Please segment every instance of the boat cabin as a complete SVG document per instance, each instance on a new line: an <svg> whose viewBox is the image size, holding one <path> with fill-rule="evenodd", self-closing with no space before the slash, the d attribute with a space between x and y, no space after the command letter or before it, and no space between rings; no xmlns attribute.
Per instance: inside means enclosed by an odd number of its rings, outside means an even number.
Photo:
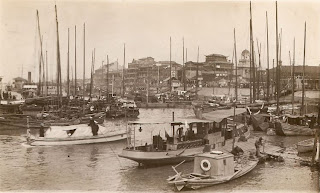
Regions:
<svg viewBox="0 0 320 193"><path fill-rule="evenodd" d="M308 127L313 128L316 123L317 117L313 115L298 116L292 115L285 115L284 120L286 122L291 125L310 126Z"/></svg>
<svg viewBox="0 0 320 193"><path fill-rule="evenodd" d="M235 137L241 136L242 134L246 132L243 128L243 124L234 125L232 119L231 122L226 118L218 122L196 119L192 120L188 120L188 123L178 122L171 122L171 132L165 131L165 136L161 136L160 134L154 135L153 134L151 144L144 143L146 145L136 146L135 141L135 127L133 132L131 126L129 129L129 136L133 136L128 140L128 145L127 149L131 149L136 150L149 152L150 151L167 151L193 148L203 146L209 144L213 150L214 148L225 146L226 142L232 140L234 132ZM131 125L140 125L139 131L143 130L140 123L131 123Z"/></svg>
<svg viewBox="0 0 320 193"><path fill-rule="evenodd" d="M235 170L234 163L234 155L230 153L225 153L218 151L211 151L213 152L209 152L197 155L194 160L194 173L212 176L228 176L233 175Z"/></svg>

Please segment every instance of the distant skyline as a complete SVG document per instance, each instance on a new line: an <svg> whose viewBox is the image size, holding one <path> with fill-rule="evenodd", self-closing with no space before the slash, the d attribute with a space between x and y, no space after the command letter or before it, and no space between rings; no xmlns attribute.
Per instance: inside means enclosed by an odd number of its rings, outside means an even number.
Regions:
<svg viewBox="0 0 320 193"><path fill-rule="evenodd" d="M70 65L74 70L74 29L77 25L77 78L83 78L83 24L86 24L86 77L90 76L92 50L96 48L95 69L101 67L102 62L109 54L109 63L119 60L119 65L123 65L123 47L126 43L126 65L134 59L153 57L157 61L169 61L169 38L172 37L172 60L182 65L182 39L185 39L185 46L188 50L188 61L197 61L197 47L200 46L200 62L205 61L205 56L213 53L226 55L232 61L234 45L233 30L236 29L237 49L237 59L241 59L241 52L245 49L249 50L249 22L250 16L249 9L250 1L162 1L139 1L135 0L111 1L98 0L94 1L70 1L58 0L56 3L58 11L60 50L63 81L67 76L67 32L70 27ZM43 52L48 51L49 75L49 80L56 78L56 29L54 5L56 1L42 0L0 0L0 19L1 25L0 36L1 40L0 63L0 76L4 77L4 82L9 82L15 77L21 76L26 79L28 71L32 71L32 81L38 81L38 71L40 46L37 28L36 11L39 10L41 32L43 36ZM283 1L278 1L278 18L279 34L282 28L282 57L283 65L289 65L289 50L293 56L293 38L296 38L296 65L302 65L303 57L304 22L307 21L306 65L313 66L320 64L320 2L314 1ZM262 47L261 54L262 67L267 68L266 37L266 11L268 12L269 30L270 68L275 57L275 1L252 1L254 44L257 57L257 40Z"/></svg>

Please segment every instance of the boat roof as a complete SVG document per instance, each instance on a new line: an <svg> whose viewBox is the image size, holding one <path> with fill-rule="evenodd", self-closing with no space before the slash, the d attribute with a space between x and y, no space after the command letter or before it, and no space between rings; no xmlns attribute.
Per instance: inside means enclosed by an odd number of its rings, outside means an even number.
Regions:
<svg viewBox="0 0 320 193"><path fill-rule="evenodd" d="M157 120L153 121L152 120L142 121L136 121L128 122L128 125L138 125L155 124L165 124L178 125L182 125L186 123L188 124L193 123L209 123L214 121L208 120L199 119L192 117L188 117L186 118L177 118L177 120L176 121L168 122L162 122Z"/></svg>
<svg viewBox="0 0 320 193"><path fill-rule="evenodd" d="M202 115L205 120L208 120L216 122L220 122L224 119L230 117L234 115L234 109L232 108L230 109L226 109L213 111L208 113L203 113L203 115ZM246 112L246 109L244 108L236 108L235 111L235 115L241 114Z"/></svg>
<svg viewBox="0 0 320 193"><path fill-rule="evenodd" d="M212 152L208 152L196 155L196 157L206 158L215 159L222 159L230 157L234 157L234 155L230 153L226 152L219 153L215 153L218 151L210 151Z"/></svg>

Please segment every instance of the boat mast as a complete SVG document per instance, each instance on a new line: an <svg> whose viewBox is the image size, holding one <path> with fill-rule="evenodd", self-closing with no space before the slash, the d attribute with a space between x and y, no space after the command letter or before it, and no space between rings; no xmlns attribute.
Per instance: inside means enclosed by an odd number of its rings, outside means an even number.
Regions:
<svg viewBox="0 0 320 193"><path fill-rule="evenodd" d="M41 85L42 87L41 82L41 73L42 69L41 68L41 63L44 64L43 54L42 49L42 37L40 29L40 25L39 16L38 9L37 12L37 17L38 29L40 44L40 56L39 71L39 84L38 95L40 95L42 89Z"/></svg>
<svg viewBox="0 0 320 193"><path fill-rule="evenodd" d="M253 53L251 45L252 38L251 37L251 17L250 20L249 28L250 32L250 47L249 45L250 49L250 69L249 78L249 82L250 98L250 103L252 103L252 56L251 56Z"/></svg>
<svg viewBox="0 0 320 193"><path fill-rule="evenodd" d="M252 67L251 72L253 76L252 75L253 81L253 102L255 102L256 98L256 93L255 76L255 72L256 70L254 62L255 61L254 58L254 51L253 34L252 19L252 15L251 0L250 2L250 29L251 39L250 37L251 41L251 61ZM251 100L250 102L252 102Z"/></svg>
<svg viewBox="0 0 320 193"><path fill-rule="evenodd" d="M61 71L60 54L59 37L58 23L57 12L57 6L55 5L56 20L57 38L57 70L58 68L57 75L58 73L57 80L58 78L57 83L58 83L57 85L59 101L59 107L61 106L62 102L62 96L61 79Z"/></svg>
<svg viewBox="0 0 320 193"><path fill-rule="evenodd" d="M292 114L294 114L294 97L295 81L295 77L294 79L295 75L294 76L295 72L295 68L294 70L295 62L295 39L294 37L293 48L293 56L292 71Z"/></svg>
<svg viewBox="0 0 320 193"><path fill-rule="evenodd" d="M198 78L199 64L199 45L198 47L197 57L196 72L196 99L198 99L198 89L199 85Z"/></svg>
<svg viewBox="0 0 320 193"><path fill-rule="evenodd" d="M279 105L279 90L280 92L279 84L280 86L279 81L279 73L280 75L279 70L280 70L279 67L279 60L278 56L279 52L278 53L279 49L279 46L278 48L279 43L278 36L278 15L277 4L277 0L276 3L276 58L277 74L276 78L277 77L276 85L277 99L276 97L277 103L277 114L278 116L280 112Z"/></svg>
<svg viewBox="0 0 320 193"><path fill-rule="evenodd" d="M183 81L184 91L186 91L186 78L185 74L186 72L185 67L185 63L184 56L185 58L184 53L184 36L183 39Z"/></svg>
<svg viewBox="0 0 320 193"><path fill-rule="evenodd" d="M106 89L107 93L107 102L109 102L109 59L107 54L107 91Z"/></svg>
<svg viewBox="0 0 320 193"><path fill-rule="evenodd" d="M75 85L74 90L75 88L74 92L74 96L78 95L77 94L77 62L76 58L77 60L76 53L76 25L75 28L75 78L74 87Z"/></svg>
<svg viewBox="0 0 320 193"><path fill-rule="evenodd" d="M302 84L303 82L302 89L302 105L301 109L300 114L301 115L305 113L304 101L305 95L305 59L306 55L305 57L306 43L306 21L305 23L304 38L304 50L303 65L303 71Z"/></svg>
<svg viewBox="0 0 320 193"><path fill-rule="evenodd" d="M46 97L48 94L48 63L47 50L46 51Z"/></svg>
<svg viewBox="0 0 320 193"><path fill-rule="evenodd" d="M124 61L122 71L122 97L124 97L125 91L125 85L124 76L125 62L125 43L124 45Z"/></svg>
<svg viewBox="0 0 320 193"><path fill-rule="evenodd" d="M257 45L259 60L259 67L257 69L257 98L259 101L260 97L260 80L262 85L261 72L261 44L260 42L260 47L259 49L258 39L257 41Z"/></svg>
<svg viewBox="0 0 320 193"><path fill-rule="evenodd" d="M234 30L234 46L235 62L235 76L236 74L235 81L235 98L237 102L238 100L238 79L237 64L237 57L236 46L236 42L235 27Z"/></svg>
<svg viewBox="0 0 320 193"><path fill-rule="evenodd" d="M70 92L70 82L69 78L70 80L69 75L69 27L68 30L68 48L67 55L68 53L67 58L67 97L69 100Z"/></svg>
<svg viewBox="0 0 320 193"><path fill-rule="evenodd" d="M269 103L269 99L270 93L269 91L270 87L270 75L269 60L269 43L268 28L268 15L266 10L266 24L267 28L266 26L267 30L267 100Z"/></svg>
<svg viewBox="0 0 320 193"><path fill-rule="evenodd" d="M91 98L92 100L92 95L93 81L93 76L94 68L94 64L95 58L94 60L95 55L94 57L95 53L95 47L92 53L92 58L91 73L90 88L90 101L92 101Z"/></svg>
<svg viewBox="0 0 320 193"><path fill-rule="evenodd" d="M170 77L169 81L170 91L170 97L171 99L172 89L172 71L171 56L171 35L170 38L170 62L169 60L170 68L170 76L168 77Z"/></svg>
<svg viewBox="0 0 320 193"><path fill-rule="evenodd" d="M83 50L83 114L85 111L85 98L84 100L85 94L85 22L83 26L84 28L84 32L83 32L84 34L83 39L84 37L83 42L84 43Z"/></svg>

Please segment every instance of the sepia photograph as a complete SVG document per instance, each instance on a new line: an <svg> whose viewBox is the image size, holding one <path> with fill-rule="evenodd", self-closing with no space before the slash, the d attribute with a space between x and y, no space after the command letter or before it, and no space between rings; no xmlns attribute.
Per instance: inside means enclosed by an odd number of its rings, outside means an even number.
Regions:
<svg viewBox="0 0 320 193"><path fill-rule="evenodd" d="M242 192L298 192L319 193L320 187L320 1L314 0L170 0L0 0L0 192Z"/></svg>

